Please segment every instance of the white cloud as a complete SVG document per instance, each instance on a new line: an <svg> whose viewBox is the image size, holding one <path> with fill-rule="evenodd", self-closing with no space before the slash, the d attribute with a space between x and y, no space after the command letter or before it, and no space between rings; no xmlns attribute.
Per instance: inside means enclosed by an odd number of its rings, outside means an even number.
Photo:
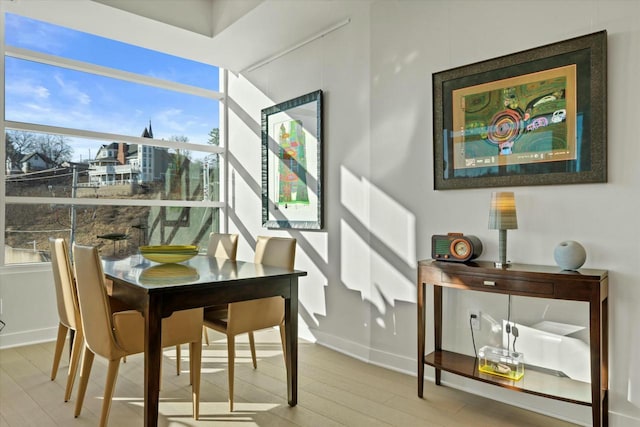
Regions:
<svg viewBox="0 0 640 427"><path fill-rule="evenodd" d="M179 117L183 113L182 109L175 108L171 108L159 112L156 116L158 119L163 120L172 120Z"/></svg>
<svg viewBox="0 0 640 427"><path fill-rule="evenodd" d="M19 96L23 98L28 98L40 100L48 99L50 95L50 91L45 87L28 79L23 79L21 80L12 80L11 82L7 82L6 87L6 93Z"/></svg>
<svg viewBox="0 0 640 427"><path fill-rule="evenodd" d="M187 128L185 120L183 116L183 110L176 108L171 108L161 111L154 115L153 121L157 123L162 123L163 128L168 129L172 132L179 134L183 134Z"/></svg>
<svg viewBox="0 0 640 427"><path fill-rule="evenodd" d="M23 106L28 110L38 114L50 113L51 109L47 106L41 105L43 104L28 103L24 103Z"/></svg>
<svg viewBox="0 0 640 427"><path fill-rule="evenodd" d="M90 95L83 91L78 88L75 82L68 82L63 79L59 73L53 77L58 84L61 90L63 95L69 98L77 104L82 106L86 106L91 103L91 99Z"/></svg>
<svg viewBox="0 0 640 427"><path fill-rule="evenodd" d="M17 18L9 13L5 20L7 30L7 34L11 35L13 43L20 47L32 48L36 50L54 54L64 50L66 44L68 44L70 39L74 39L74 32L68 29L50 24L26 18Z"/></svg>

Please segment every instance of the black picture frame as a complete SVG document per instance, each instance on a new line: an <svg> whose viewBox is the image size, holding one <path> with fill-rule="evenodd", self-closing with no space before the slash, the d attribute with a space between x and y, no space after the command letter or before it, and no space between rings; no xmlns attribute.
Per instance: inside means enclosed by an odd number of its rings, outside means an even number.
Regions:
<svg viewBox="0 0 640 427"><path fill-rule="evenodd" d="M274 229L292 229L321 230L323 226L323 173L322 90L318 90L261 110L262 161L262 227Z"/></svg>
<svg viewBox="0 0 640 427"><path fill-rule="evenodd" d="M607 31L598 32L504 56L432 74L433 98L434 190L514 186L588 183L607 182Z"/></svg>

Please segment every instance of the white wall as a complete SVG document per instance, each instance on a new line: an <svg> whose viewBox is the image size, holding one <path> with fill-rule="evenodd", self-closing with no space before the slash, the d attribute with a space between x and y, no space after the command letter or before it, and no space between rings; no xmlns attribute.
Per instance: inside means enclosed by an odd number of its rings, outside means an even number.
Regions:
<svg viewBox="0 0 640 427"><path fill-rule="evenodd" d="M0 270L0 292L1 306L0 319L7 323L0 334L0 348L4 348L51 340L55 339L58 325L58 317L55 292L50 264L36 264L27 268L16 267L9 269Z"/></svg>
<svg viewBox="0 0 640 427"><path fill-rule="evenodd" d="M637 270L640 252L635 244L640 233L637 217L640 150L635 131L640 99L640 2L632 0L556 1L484 1L308 1L318 7L331 8L333 14L352 17L349 24L248 74L229 74L230 112L230 227L242 235L238 258L251 260L256 234L292 235L299 239L296 267L310 272L300 283L301 335L372 362L414 374L416 349L415 260L430 257L430 236L455 230L479 236L486 247L481 259L494 260L497 256L497 232L486 229L491 188L433 192L431 73L604 29L609 33L608 101L609 109L609 182L605 184L509 188L516 193L520 229L509 232L509 258L516 262L553 265L552 248L566 238L581 241L589 255L585 266L610 270L610 425L614 427L639 425L640 408L627 401L628 378L634 374L630 362L640 360L640 354L632 355L633 346L640 347L640 332L633 326L640 324L640 274ZM325 96L325 231L318 232L264 230L261 226L260 179L260 109L321 88ZM7 328L19 325L28 337L36 338L41 330L56 330L55 310L53 290L45 272L15 274L13 269L0 269L0 296L4 298L5 321L8 298L14 306ZM468 307L478 308L498 319L505 317L506 301L501 297L447 292L445 314L448 327L445 347L472 354L465 319ZM446 383L583 424L589 424L589 409L517 393L444 374ZM584 305L555 302L549 304L515 299L516 320L527 322L542 318L586 324ZM193 58L207 50L203 39L197 38L197 47L187 53ZM90 8L83 1L83 25L92 27ZM125 34L126 25L111 21L103 25ZM480 339L493 340L484 322ZM17 330L7 329L0 334L0 345L6 345L7 333Z"/></svg>
<svg viewBox="0 0 640 427"><path fill-rule="evenodd" d="M413 373L416 365L415 259L430 258L430 235L456 231L477 235L486 246L482 259L497 259L497 232L487 229L490 189L433 191L432 160L432 100L431 75L435 72L606 29L608 33L609 174L607 184L512 187L516 194L520 229L509 232L509 258L515 262L553 265L553 249L561 240L579 240L588 251L586 267L610 270L610 421L612 426L638 425L640 409L627 401L628 380L631 374L632 346L640 346L640 332L629 325L639 325L640 279L636 266L640 260L640 251L635 245L640 228L633 212L638 211L639 155L634 122L640 113L637 71L640 67L640 1L510 1L506 17L504 1L380 1L339 3L352 19L350 24L250 73L229 77L229 93L235 102L230 115L230 149L234 161L243 164L234 174L232 225L249 243L256 234L294 235L300 243L296 267L308 270L310 275L301 281L300 292L304 336L378 364ZM260 109L321 88L325 96L325 178L326 228L322 232L272 231L260 227ZM466 319L467 308L477 308L497 319L506 318L507 297L447 291L445 347L473 355ZM582 424L590 424L590 408L524 395L445 374L444 382ZM513 319L529 324L545 319L587 325L587 304L513 298ZM479 339L489 342L496 339L485 322ZM239 257L252 256L250 243L239 250ZM431 331L426 341L432 346Z"/></svg>
<svg viewBox="0 0 640 427"><path fill-rule="evenodd" d="M327 337L322 340L369 360L371 327L370 322L372 308L368 293L370 289L369 238L366 225L369 215L368 184L359 180L369 175L370 160L369 75L369 21L368 8L363 8L361 2L345 2L341 5L352 19L349 24L245 76L230 74L229 85L230 106L229 123L231 161L230 227L241 234L238 259L252 257L255 238L257 234L292 235L298 239L296 267L309 271L309 279L303 279L300 288L300 312L310 334L305 334L306 338ZM312 91L323 88L324 129L331 144L324 145L325 177L325 220L327 232L274 231L261 228L261 150L260 125L261 109ZM347 201L340 198L345 192L351 196ZM345 212L344 202L349 205ZM325 7L336 7L333 3Z"/></svg>

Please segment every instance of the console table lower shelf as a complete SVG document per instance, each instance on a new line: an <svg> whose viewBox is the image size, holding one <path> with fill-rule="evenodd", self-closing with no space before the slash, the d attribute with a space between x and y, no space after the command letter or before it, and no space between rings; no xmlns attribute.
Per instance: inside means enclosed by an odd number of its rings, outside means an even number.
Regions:
<svg viewBox="0 0 640 427"><path fill-rule="evenodd" d="M435 367L435 384L441 384L441 371L448 372L502 387L543 397L591 407L593 427L608 427L608 274L607 270L583 269L576 271L565 271L556 266L547 266L520 264L511 264L501 269L486 261L467 263L451 263L432 260L420 260L418 264L418 302L417 306L418 354L418 396L423 397L425 364ZM590 384L527 368L525 355L525 375L518 381L478 372L476 358L443 349L443 288L516 296L587 302L589 311ZM426 356L426 295L428 286L433 286L433 313L434 351Z"/></svg>
<svg viewBox="0 0 640 427"><path fill-rule="evenodd" d="M525 367L525 375L520 380L516 381L484 373L479 371L477 360L473 356L443 350L433 352L425 356L424 363L440 370L453 373L461 376L506 388L543 397L591 407L591 384L543 372Z"/></svg>

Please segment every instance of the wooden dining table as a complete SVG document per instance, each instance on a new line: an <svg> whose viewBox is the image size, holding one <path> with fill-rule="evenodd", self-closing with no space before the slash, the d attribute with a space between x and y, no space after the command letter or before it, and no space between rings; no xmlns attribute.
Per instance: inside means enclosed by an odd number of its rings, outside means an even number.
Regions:
<svg viewBox="0 0 640 427"><path fill-rule="evenodd" d="M297 405L298 278L307 275L305 271L293 270L248 262L216 258L201 254L181 263L161 264L149 261L139 255L133 255L123 258L103 257L102 262L105 276L112 281L110 295L144 314L145 324L144 384L144 426L157 426L158 420L161 363L162 355L161 337L162 333L162 319L168 317L175 311L275 296L283 296L285 303L285 358L287 377L287 399L290 406Z"/></svg>

